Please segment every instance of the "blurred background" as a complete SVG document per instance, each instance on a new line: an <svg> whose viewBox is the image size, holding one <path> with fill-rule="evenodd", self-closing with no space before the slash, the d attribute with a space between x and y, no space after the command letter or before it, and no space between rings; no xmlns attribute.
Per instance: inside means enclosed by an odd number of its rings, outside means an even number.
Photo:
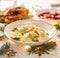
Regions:
<svg viewBox="0 0 60 58"><path fill-rule="evenodd" d="M25 4L27 8L28 7L32 7L32 6L41 7L42 9L49 8L49 9L53 7L51 7L52 4L56 5L54 4L59 4L60 6L60 0L0 0L0 10L4 11L6 8L13 6L19 6ZM38 6L38 5L39 5L40 6Z"/></svg>

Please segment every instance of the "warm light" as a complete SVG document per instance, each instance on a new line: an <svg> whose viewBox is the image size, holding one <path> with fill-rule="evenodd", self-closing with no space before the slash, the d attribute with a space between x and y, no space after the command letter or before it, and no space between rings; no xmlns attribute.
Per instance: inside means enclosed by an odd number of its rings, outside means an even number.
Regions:
<svg viewBox="0 0 60 58"><path fill-rule="evenodd" d="M25 49L29 49L31 47L29 46L25 46Z"/></svg>
<svg viewBox="0 0 60 58"><path fill-rule="evenodd" d="M27 51L30 47L31 46L25 46L25 48Z"/></svg>
<svg viewBox="0 0 60 58"><path fill-rule="evenodd" d="M20 48L22 48L22 50L26 51L31 48L29 47L31 46L26 46L24 45Z"/></svg>
<svg viewBox="0 0 60 58"><path fill-rule="evenodd" d="M53 22L53 25L58 24L55 22Z"/></svg>

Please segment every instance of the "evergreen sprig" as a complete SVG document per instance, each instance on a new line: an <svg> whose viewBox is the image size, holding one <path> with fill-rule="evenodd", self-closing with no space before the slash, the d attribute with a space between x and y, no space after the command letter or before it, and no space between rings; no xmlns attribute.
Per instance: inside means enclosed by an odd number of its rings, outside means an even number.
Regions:
<svg viewBox="0 0 60 58"><path fill-rule="evenodd" d="M0 49L0 55L3 55L10 50L10 43L5 43Z"/></svg>
<svg viewBox="0 0 60 58"><path fill-rule="evenodd" d="M37 46L31 46L30 50L29 48L28 50L29 54L34 53L39 55L40 56L45 53L49 54L49 52L51 49L55 49L56 45L57 47L56 42L50 41L52 42L49 42L45 44Z"/></svg>

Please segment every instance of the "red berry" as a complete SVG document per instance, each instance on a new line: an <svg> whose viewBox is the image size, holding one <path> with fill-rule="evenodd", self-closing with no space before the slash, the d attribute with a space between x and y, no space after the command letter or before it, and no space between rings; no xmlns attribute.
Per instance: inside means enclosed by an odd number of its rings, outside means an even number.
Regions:
<svg viewBox="0 0 60 58"><path fill-rule="evenodd" d="M55 47L57 45L56 42L52 41L51 42Z"/></svg>

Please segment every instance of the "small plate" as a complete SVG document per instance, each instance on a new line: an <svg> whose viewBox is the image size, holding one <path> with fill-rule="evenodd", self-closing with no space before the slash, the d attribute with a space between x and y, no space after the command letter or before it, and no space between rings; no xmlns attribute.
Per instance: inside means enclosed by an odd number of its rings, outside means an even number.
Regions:
<svg viewBox="0 0 60 58"><path fill-rule="evenodd" d="M60 10L56 9L37 9L36 14L37 16L42 13L47 12L52 12L52 13L56 12L60 13ZM56 20L50 19L45 19L47 18L43 19L39 17L39 20L47 22L51 24L59 23L60 23L60 19ZM53 23L51 23L51 22L52 22Z"/></svg>
<svg viewBox="0 0 60 58"><path fill-rule="evenodd" d="M34 20L28 20L30 19L26 20L21 20L13 22L7 25L4 30L4 34L11 40L17 43L25 45L32 45L30 46L40 45L46 42L52 38L56 33L56 31L55 27L50 24L46 22ZM34 24L38 27L42 28L49 34L48 37L49 39L41 41L42 42L23 42L17 41L11 38L10 35L12 31L12 29L16 27L20 27L22 25L28 25L29 24Z"/></svg>

